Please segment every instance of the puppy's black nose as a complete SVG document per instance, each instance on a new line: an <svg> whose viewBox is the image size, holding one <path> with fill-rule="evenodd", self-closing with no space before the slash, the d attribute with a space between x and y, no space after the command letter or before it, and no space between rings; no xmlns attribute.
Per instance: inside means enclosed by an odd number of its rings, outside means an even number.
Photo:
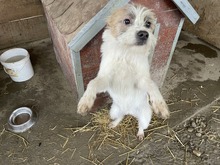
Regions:
<svg viewBox="0 0 220 165"><path fill-rule="evenodd" d="M137 38L142 41L146 41L149 35L147 31L139 31L137 34Z"/></svg>

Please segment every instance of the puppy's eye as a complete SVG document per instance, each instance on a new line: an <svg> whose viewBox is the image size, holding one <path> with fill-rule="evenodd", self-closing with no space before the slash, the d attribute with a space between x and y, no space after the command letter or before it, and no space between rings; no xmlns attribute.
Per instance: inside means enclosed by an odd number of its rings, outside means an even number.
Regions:
<svg viewBox="0 0 220 165"><path fill-rule="evenodd" d="M147 21L145 24L146 27L149 28L150 28L151 24L151 22Z"/></svg>
<svg viewBox="0 0 220 165"><path fill-rule="evenodd" d="M124 19L124 24L126 25L130 24L130 20L128 19Z"/></svg>

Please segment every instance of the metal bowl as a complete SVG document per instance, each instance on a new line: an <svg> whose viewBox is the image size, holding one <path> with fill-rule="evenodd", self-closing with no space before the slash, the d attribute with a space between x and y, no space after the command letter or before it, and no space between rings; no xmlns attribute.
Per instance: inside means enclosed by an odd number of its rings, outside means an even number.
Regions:
<svg viewBox="0 0 220 165"><path fill-rule="evenodd" d="M26 107L22 107L13 111L9 118L8 123L8 130L13 131L11 132L19 133L24 132L29 129L35 124L37 119L37 115L36 112L32 111L30 108Z"/></svg>

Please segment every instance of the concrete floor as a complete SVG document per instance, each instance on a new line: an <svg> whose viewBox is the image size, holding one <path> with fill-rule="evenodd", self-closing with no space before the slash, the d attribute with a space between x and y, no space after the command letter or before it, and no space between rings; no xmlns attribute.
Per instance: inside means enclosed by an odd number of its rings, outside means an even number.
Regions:
<svg viewBox="0 0 220 165"><path fill-rule="evenodd" d="M90 164L92 163L81 158L86 157L89 153L87 143L92 133L77 134L75 137L66 128L84 126L89 120L89 116L83 117L76 114L77 99L75 94L71 90L59 66L56 61L51 42L48 38L45 40L19 46L25 48L29 51L35 72L34 76L31 80L21 83L15 83L5 74L2 67L0 69L0 158L0 164L29 164L34 165L43 164L64 164L69 165ZM217 49L199 40L195 37L184 32L182 32L173 57L162 91L166 99L171 111L171 118L167 121L170 127L174 128L189 119L193 116L206 110L220 99L220 51ZM26 132L21 134L14 134L4 129L10 114L13 110L22 106L27 106L38 112L39 119L35 126ZM113 154L104 164L118 164L127 158L125 157L118 157L118 151L101 151L100 158L102 160L112 152ZM151 142L144 142L140 148L147 150L146 145Z"/></svg>

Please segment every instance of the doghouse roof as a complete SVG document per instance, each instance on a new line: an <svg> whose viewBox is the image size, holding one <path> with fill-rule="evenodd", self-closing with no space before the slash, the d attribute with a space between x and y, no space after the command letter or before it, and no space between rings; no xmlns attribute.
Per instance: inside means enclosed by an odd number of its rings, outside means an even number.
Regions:
<svg viewBox="0 0 220 165"><path fill-rule="evenodd" d="M67 38L68 42L69 41L91 20L89 19L93 18L108 2L108 0L100 0L93 2L95 1L89 0L42 0L43 5L45 9L48 13L50 18L52 18L55 25L57 27L61 34L65 34Z"/></svg>
<svg viewBox="0 0 220 165"><path fill-rule="evenodd" d="M101 14L105 16L105 12L108 14L112 9L120 7L129 2L129 0L104 0L94 1L96 2L89 0L70 0L66 1L58 0L42 0L43 5L44 7L48 12L48 13L53 20L61 34L65 34L67 39L67 42L69 42L74 38L76 34L82 30L83 28L97 13L102 12ZM190 4L187 0L172 0L183 13L194 23L198 20L199 16L198 15ZM154 0L155 3L159 3L157 2Z"/></svg>

